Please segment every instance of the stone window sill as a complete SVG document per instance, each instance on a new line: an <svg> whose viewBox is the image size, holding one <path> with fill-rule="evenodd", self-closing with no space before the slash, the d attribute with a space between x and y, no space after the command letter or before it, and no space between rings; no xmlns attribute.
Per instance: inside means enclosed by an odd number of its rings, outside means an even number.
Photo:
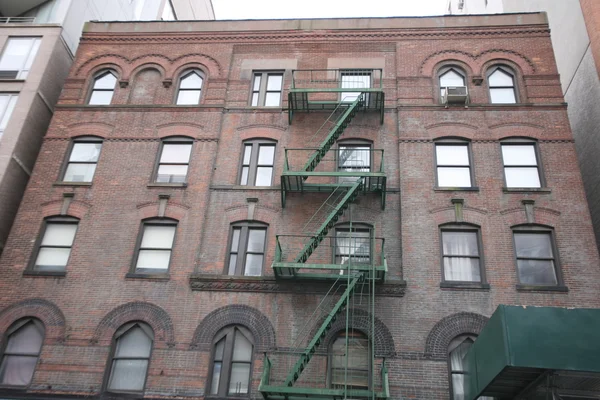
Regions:
<svg viewBox="0 0 600 400"><path fill-rule="evenodd" d="M479 187L434 187L434 191L437 192L457 192L455 191L479 192Z"/></svg>
<svg viewBox="0 0 600 400"><path fill-rule="evenodd" d="M170 274L168 273L159 273L155 274L130 272L131 273L127 273L125 277L128 279L140 279L147 280L162 281L166 281L170 280Z"/></svg>
<svg viewBox="0 0 600 400"><path fill-rule="evenodd" d="M155 182L147 184L147 187L152 188L152 187L169 188L185 188L188 186L187 182L185 183L164 183Z"/></svg>
<svg viewBox="0 0 600 400"><path fill-rule="evenodd" d="M544 292L553 292L568 293L568 287L561 285L554 286L532 285L517 284L515 288L519 291Z"/></svg>
<svg viewBox="0 0 600 400"><path fill-rule="evenodd" d="M453 289L464 290L489 290L491 286L487 283L473 282L440 282L440 289L448 289L455 290Z"/></svg>
<svg viewBox="0 0 600 400"><path fill-rule="evenodd" d="M84 187L90 187L92 186L92 182L74 182L62 181L58 181L54 183L53 186L65 186Z"/></svg>
<svg viewBox="0 0 600 400"><path fill-rule="evenodd" d="M551 189L545 187L543 188L513 188L503 187L502 189L504 193L552 193Z"/></svg>
<svg viewBox="0 0 600 400"><path fill-rule="evenodd" d="M23 276L38 277L47 277L62 278L66 277L66 271L42 271L30 270L26 270L23 272Z"/></svg>

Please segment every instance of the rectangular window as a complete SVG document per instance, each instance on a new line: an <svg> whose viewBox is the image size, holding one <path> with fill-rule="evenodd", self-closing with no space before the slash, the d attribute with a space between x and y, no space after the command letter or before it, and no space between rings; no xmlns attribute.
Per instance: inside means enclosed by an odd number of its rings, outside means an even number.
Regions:
<svg viewBox="0 0 600 400"><path fill-rule="evenodd" d="M338 171L345 172L369 172L371 169L371 148L369 145L349 144L340 144L338 151L338 160L337 165ZM352 177L340 177L339 182L354 182L359 176L354 176Z"/></svg>
<svg viewBox="0 0 600 400"><path fill-rule="evenodd" d="M472 183L470 161L469 148L468 144L436 144L435 150L437 169L437 187L472 187Z"/></svg>
<svg viewBox="0 0 600 400"><path fill-rule="evenodd" d="M480 257L478 239L478 234L476 231L452 230L442 230L442 253L444 277L444 281L473 282L482 282L481 272Z"/></svg>
<svg viewBox="0 0 600 400"><path fill-rule="evenodd" d="M271 186L272 184L275 149L275 144L256 141L245 142L243 150L243 154L240 178L240 185L255 186Z"/></svg>
<svg viewBox="0 0 600 400"><path fill-rule="evenodd" d="M26 79L41 42L41 38L37 37L10 37L7 42L0 59L0 79Z"/></svg>
<svg viewBox="0 0 600 400"><path fill-rule="evenodd" d="M528 144L504 144L501 146L506 184L507 188L541 188L541 183L538 158L536 152L536 148L534 143Z"/></svg>
<svg viewBox="0 0 600 400"><path fill-rule="evenodd" d="M77 222L73 221L46 221L45 227L41 241L38 250L35 263L33 269L37 271L52 272L61 272L65 270L70 254L77 228Z"/></svg>
<svg viewBox="0 0 600 400"><path fill-rule="evenodd" d="M229 275L261 276L264 258L266 235L266 228L262 227L253 227L246 225L241 225L232 227L229 255L228 274Z"/></svg>
<svg viewBox="0 0 600 400"><path fill-rule="evenodd" d="M344 265L367 265L371 264L371 235L369 229L362 229L336 228L335 249L335 264Z"/></svg>
<svg viewBox="0 0 600 400"><path fill-rule="evenodd" d="M176 229L176 224L152 223L150 222L143 225L143 230L136 261L135 268L135 272L142 273L164 273L168 270Z"/></svg>
<svg viewBox="0 0 600 400"><path fill-rule="evenodd" d="M88 140L76 140L73 144L65 171L63 181L68 182L92 182L95 171L102 146L102 142L97 139L90 139Z"/></svg>
<svg viewBox="0 0 600 400"><path fill-rule="evenodd" d="M18 98L17 94L0 93L0 138L1 138L7 125L13 111Z"/></svg>
<svg viewBox="0 0 600 400"><path fill-rule="evenodd" d="M186 181L192 147L192 143L163 142L157 170L156 181L158 183L185 183Z"/></svg>
<svg viewBox="0 0 600 400"><path fill-rule="evenodd" d="M514 241L515 245L519 280L521 284L530 285L540 285L551 286L558 284L551 232L514 232Z"/></svg>
<svg viewBox="0 0 600 400"><path fill-rule="evenodd" d="M279 107L281 104L281 99L283 79L283 72L274 73L260 72L255 72L253 76L251 102L251 106Z"/></svg>
<svg viewBox="0 0 600 400"><path fill-rule="evenodd" d="M350 71L351 70L341 73L341 89L346 89L371 88L371 71L354 70ZM360 94L360 92L349 92L342 92L340 96L341 101L346 102L354 102Z"/></svg>

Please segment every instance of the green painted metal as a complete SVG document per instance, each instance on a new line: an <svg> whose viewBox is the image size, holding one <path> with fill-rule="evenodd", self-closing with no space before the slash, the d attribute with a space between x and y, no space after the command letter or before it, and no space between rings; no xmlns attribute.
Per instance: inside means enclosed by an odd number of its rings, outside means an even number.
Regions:
<svg viewBox="0 0 600 400"><path fill-rule="evenodd" d="M598 343L600 328L600 309L596 309L516 306L500 305L494 313L469 351L466 356L467 386L467 400L474 400L481 396L495 396L498 400L512 399L546 371L583 371L593 373L600 373L600 347Z"/></svg>
<svg viewBox="0 0 600 400"><path fill-rule="evenodd" d="M285 381L285 386L292 386L298 379L315 352L330 329L337 316L346 305L358 282L364 279L365 275L362 273L355 276L349 283L345 291L335 305L326 318L321 326L288 375Z"/></svg>

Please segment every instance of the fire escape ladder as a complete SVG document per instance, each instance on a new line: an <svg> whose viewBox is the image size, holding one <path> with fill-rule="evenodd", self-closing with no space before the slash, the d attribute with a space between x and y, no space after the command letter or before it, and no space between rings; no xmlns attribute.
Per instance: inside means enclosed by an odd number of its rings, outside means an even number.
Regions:
<svg viewBox="0 0 600 400"><path fill-rule="evenodd" d="M289 387L293 386L300 376L318 348L321 344L341 311L346 307L349 299L355 291L357 284L365 278L365 273L361 273L354 276L350 281L345 291L329 313L320 327L289 373L285 381L285 385Z"/></svg>
<svg viewBox="0 0 600 400"><path fill-rule="evenodd" d="M339 202L327 216L324 221L308 241L294 261L296 263L305 263L313 252L319 245L328 233L331 228L335 225L339 218L349 206L356 198L363 188L363 179L361 178L355 181L348 189L343 197Z"/></svg>

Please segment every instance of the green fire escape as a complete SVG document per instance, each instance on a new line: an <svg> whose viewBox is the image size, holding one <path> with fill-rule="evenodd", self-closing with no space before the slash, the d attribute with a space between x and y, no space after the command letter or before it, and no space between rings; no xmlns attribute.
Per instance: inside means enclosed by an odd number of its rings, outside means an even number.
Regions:
<svg viewBox="0 0 600 400"><path fill-rule="evenodd" d="M284 169L281 178L281 194L283 208L290 193L320 193L326 199L306 223L300 235L277 235L275 259L272 266L276 277L281 280L296 281L308 284L312 281L329 282L331 287L311 316L298 327L295 341L290 348L265 355L264 368L259 390L265 400L290 400L311 399L326 400L359 399L389 399L389 388L385 360L376 358L373 340L359 339L353 328L358 317L362 319L362 332L368 326L367 337L374 338L375 285L384 281L387 268L384 250L384 239L374 237L373 230L365 229L353 221L350 205L361 195L373 194L381 197L381 207L385 208L386 176L384 172L383 151L360 143L337 142L357 114L375 112L379 114L378 122L383 123L384 95L382 88L382 69L355 69L351 70L293 70L293 83L289 93L289 114L290 124L296 113L326 112L330 115L302 149L285 149ZM333 357L322 345L337 319L345 317L344 343ZM348 213L343 231L335 229L344 213ZM308 330L316 321L318 329ZM366 310L359 317L356 310Z"/></svg>

